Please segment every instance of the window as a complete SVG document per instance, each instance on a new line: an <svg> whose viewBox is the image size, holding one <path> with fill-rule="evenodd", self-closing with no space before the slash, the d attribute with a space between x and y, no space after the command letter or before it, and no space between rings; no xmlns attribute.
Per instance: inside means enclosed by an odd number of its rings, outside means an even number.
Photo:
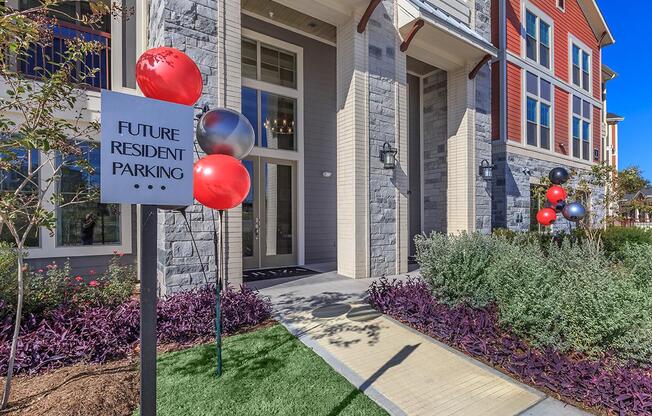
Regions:
<svg viewBox="0 0 652 416"><path fill-rule="evenodd" d="M565 0L557 0L557 6L560 10L565 11Z"/></svg>
<svg viewBox="0 0 652 416"><path fill-rule="evenodd" d="M279 49L247 38L242 38L242 73L243 77L261 81L290 88L297 88L297 59L296 54Z"/></svg>
<svg viewBox="0 0 652 416"><path fill-rule="evenodd" d="M546 68L550 69L551 45L551 25L529 10L526 10L526 57L536 62Z"/></svg>
<svg viewBox="0 0 652 416"><path fill-rule="evenodd" d="M257 146L273 149L288 150L296 150L296 124L297 104L296 99L250 88L242 87L242 112L252 125L256 134L256 142Z"/></svg>
<svg viewBox="0 0 652 416"><path fill-rule="evenodd" d="M551 83L529 72L526 72L526 141L528 145L539 147L550 150L551 148L551 105L552 87Z"/></svg>
<svg viewBox="0 0 652 416"><path fill-rule="evenodd" d="M585 160L590 160L590 150L592 138L591 129L591 104L576 96L573 96L572 113L572 127L573 149L573 156L577 158L581 158Z"/></svg>
<svg viewBox="0 0 652 416"><path fill-rule="evenodd" d="M571 48L572 62L572 80L573 84L587 91L590 91L590 84L591 80L590 69L590 54L573 42Z"/></svg>
<svg viewBox="0 0 652 416"><path fill-rule="evenodd" d="M285 150L297 150L297 124L299 92L298 87L298 53L288 51L261 41L242 37L242 73L243 77L242 98L242 112L252 124L256 134L256 145L263 148ZM275 43L270 38L269 43Z"/></svg>
<svg viewBox="0 0 652 416"><path fill-rule="evenodd" d="M23 182L25 178L29 175L30 169L36 169L39 164L39 153L34 151L30 152L20 149L18 150L8 151L0 155L4 162L8 162L12 168L0 170L0 189L1 197L14 193ZM29 199L38 191L37 184L39 180L38 175L34 180L34 184L26 186L20 193L19 197L24 199L19 202L28 206L33 206L34 201ZM28 236L25 243L27 247L38 247L40 244L39 233L38 229L34 229ZM0 226L0 242L7 242L11 244L15 244L15 240L9 231L6 226ZM24 232L28 224L28 218L19 214L16 219L15 223L20 237Z"/></svg>
<svg viewBox="0 0 652 416"><path fill-rule="evenodd" d="M121 242L120 223L121 207L117 204L103 204L95 202L100 183L100 153L98 148L87 146L82 146L83 159L82 163L91 167L92 171L82 170L72 161L62 168L61 176L58 183L61 201L56 211L57 222L56 233L56 245L60 247L64 246L115 245ZM75 202L79 199L83 202Z"/></svg>

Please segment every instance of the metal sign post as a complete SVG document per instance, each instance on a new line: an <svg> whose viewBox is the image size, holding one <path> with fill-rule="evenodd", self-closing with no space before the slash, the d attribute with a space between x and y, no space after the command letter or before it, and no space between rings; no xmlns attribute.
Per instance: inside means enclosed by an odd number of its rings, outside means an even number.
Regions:
<svg viewBox="0 0 652 416"><path fill-rule="evenodd" d="M101 104L101 203L139 204L139 236L140 324L141 416L156 416L157 266L157 206L187 206L193 204L193 107L110 91L102 91Z"/></svg>
<svg viewBox="0 0 652 416"><path fill-rule="evenodd" d="M139 216L141 221L139 262L140 280L140 374L141 378L140 397L141 416L156 416L156 356L157 334L156 330L157 310L157 207L149 205L139 205Z"/></svg>

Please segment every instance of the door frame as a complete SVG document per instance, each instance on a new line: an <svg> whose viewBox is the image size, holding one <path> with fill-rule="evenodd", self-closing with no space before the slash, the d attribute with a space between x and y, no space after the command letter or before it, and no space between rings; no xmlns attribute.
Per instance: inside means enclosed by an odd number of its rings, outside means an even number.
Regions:
<svg viewBox="0 0 652 416"><path fill-rule="evenodd" d="M296 161L256 156L249 155L245 160L253 163L254 180L252 181L254 204L254 227L258 228L258 236L254 240L253 256L249 257L243 257L243 265L245 270L250 270L282 267L296 264L298 260L298 244L297 231L298 215L297 211L298 205L297 190L298 174ZM268 200L265 188L266 181L263 175L263 167L266 163L285 166L290 166L292 170L291 184L292 190L292 254L273 255L269 256L266 253L266 244L263 238L268 236L264 230L268 227L265 219L265 215L267 211L266 201ZM255 219L260 218L256 225Z"/></svg>
<svg viewBox="0 0 652 416"><path fill-rule="evenodd" d="M272 149L255 146L249 155L270 159L275 159L283 161L292 161L296 163L296 231L297 265L305 265L305 194L304 141L304 105L303 48L260 33L242 27L241 36L295 53L297 58L297 90L242 77L242 87L260 90L296 99L297 105L296 151ZM257 108L261 111L260 104Z"/></svg>

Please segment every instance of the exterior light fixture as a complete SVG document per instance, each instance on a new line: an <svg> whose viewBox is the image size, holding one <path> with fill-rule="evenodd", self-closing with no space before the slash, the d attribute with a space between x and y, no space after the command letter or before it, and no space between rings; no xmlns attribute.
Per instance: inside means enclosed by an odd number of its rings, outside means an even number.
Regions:
<svg viewBox="0 0 652 416"><path fill-rule="evenodd" d="M380 152L380 160L383 164L384 169L395 169L397 164L396 156L398 151L396 148L392 148L388 142L385 142Z"/></svg>
<svg viewBox="0 0 652 416"><path fill-rule="evenodd" d="M479 169L479 173L482 178L486 181L491 181L493 176L493 169L496 167L485 159L481 163Z"/></svg>

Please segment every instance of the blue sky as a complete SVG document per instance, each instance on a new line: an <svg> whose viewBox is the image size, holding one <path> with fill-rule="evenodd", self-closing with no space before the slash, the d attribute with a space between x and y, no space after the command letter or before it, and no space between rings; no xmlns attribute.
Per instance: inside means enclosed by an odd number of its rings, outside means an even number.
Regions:
<svg viewBox="0 0 652 416"><path fill-rule="evenodd" d="M620 158L619 163L621 169L631 165L639 165L648 179L652 180L652 83L648 77L643 75L652 68L652 49L645 40L649 35L649 24L645 24L644 16L647 12L647 7L642 4L647 2L620 0L598 0L599 5L608 24L616 40L616 44L603 49L603 62L619 74L618 78L608 84L608 111L624 116L625 120L620 126Z"/></svg>

